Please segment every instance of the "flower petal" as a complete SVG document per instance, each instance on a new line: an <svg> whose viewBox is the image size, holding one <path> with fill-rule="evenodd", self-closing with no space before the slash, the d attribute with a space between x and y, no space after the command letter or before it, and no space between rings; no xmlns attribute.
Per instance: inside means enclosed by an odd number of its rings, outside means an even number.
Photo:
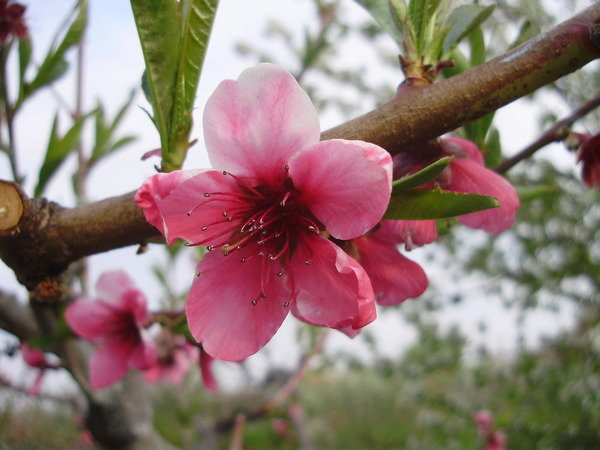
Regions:
<svg viewBox="0 0 600 450"><path fill-rule="evenodd" d="M477 193L494 197L499 201L500 207L457 217L459 222L472 228L481 229L489 233L496 234L501 232L512 226L515 220L515 216L520 204L516 190L503 177L471 160L467 159L456 159L450 163L452 174L450 183L445 188L453 191L469 193Z"/></svg>
<svg viewBox="0 0 600 450"><path fill-rule="evenodd" d="M300 193L300 201L307 205L315 216L325 224L330 234L339 239L349 239L362 235L376 225L387 208L391 195L392 160L390 155L381 147L361 141L330 140L321 142L295 155L289 162L289 172L295 186Z"/></svg>
<svg viewBox="0 0 600 450"><path fill-rule="evenodd" d="M205 142L211 163L217 169L230 171L237 175L271 180L276 172L283 174L284 167L293 154L319 141L320 129L317 114L309 98L291 75L281 68L272 64L260 64L242 72L237 81L225 80L217 88L207 102L203 118Z"/></svg>
<svg viewBox="0 0 600 450"><path fill-rule="evenodd" d="M438 238L436 220L383 220L380 224L380 228L375 232L379 239L392 241L398 243L404 243L407 251L433 242Z"/></svg>
<svg viewBox="0 0 600 450"><path fill-rule="evenodd" d="M142 340L139 344L134 347L128 361L128 367L140 370L146 370L156 364L157 360L157 351L154 342Z"/></svg>
<svg viewBox="0 0 600 450"><path fill-rule="evenodd" d="M124 342L122 343L114 343L99 346L92 355L90 362L90 383L93 389L98 389L109 386L119 381L125 376L129 369L128 361L133 349L130 342Z"/></svg>
<svg viewBox="0 0 600 450"><path fill-rule="evenodd" d="M111 305L120 307L123 303L123 296L131 291L138 291L137 287L128 275L122 270L105 271L99 278L96 285L97 296L98 300L107 302Z"/></svg>
<svg viewBox="0 0 600 450"><path fill-rule="evenodd" d="M460 156L465 157L482 166L486 165L485 164L483 156L480 150L474 142L456 137L446 137L441 140L442 147L450 154L457 155L460 160Z"/></svg>
<svg viewBox="0 0 600 450"><path fill-rule="evenodd" d="M245 194L233 177L225 175L221 172L212 170L202 172L187 180L176 188L166 197L158 202L158 208L165 224L165 236L170 243L179 238L195 243L201 242L205 245L212 245L221 242L233 232L226 232L235 226L240 227L240 220L236 219L230 222L224 212L245 207Z"/></svg>
<svg viewBox="0 0 600 450"><path fill-rule="evenodd" d="M111 324L111 320L114 316L114 310L104 302L100 301L90 301L81 299L75 301L68 306L65 312L65 318L70 327L76 334L89 340L96 340L106 334Z"/></svg>
<svg viewBox="0 0 600 450"><path fill-rule="evenodd" d="M402 255L397 249L394 241L384 241L377 238L377 233L372 236L366 236L352 240L359 252L360 263L364 268L370 279L376 295L377 303L384 306L395 305L409 298L419 297L426 289L428 285L428 279L421 266Z"/></svg>
<svg viewBox="0 0 600 450"><path fill-rule="evenodd" d="M291 299L291 291L284 285L285 277L276 275L282 271L280 261L270 261L258 254L260 247L250 244L226 256L217 251L206 254L197 267L197 272L201 274L195 279L189 294L186 306L186 314L190 330L195 339L202 344L207 353L216 358L232 361L237 361L252 355L268 342L278 329L286 316L289 308L283 305ZM241 262L241 258L248 258L247 262ZM261 291L266 297L260 297Z"/></svg>
<svg viewBox="0 0 600 450"><path fill-rule="evenodd" d="M139 189L136 193L134 199L135 203L142 208L147 222L154 226L166 237L168 232L167 228L161 213L158 207L158 203L167 196L180 184L189 178L203 172L199 170L187 170L185 171L176 171L169 173L159 173L149 178ZM172 243L173 237L168 243Z"/></svg>
<svg viewBox="0 0 600 450"><path fill-rule="evenodd" d="M292 310L295 316L308 323L343 330L349 326L354 329L359 329L374 320L376 316L373 291L369 280L363 268L340 248L330 241L319 236L305 236L301 241L290 263L290 270L293 275L294 286L298 291Z"/></svg>
<svg viewBox="0 0 600 450"><path fill-rule="evenodd" d="M215 359L211 356L200 346L200 354L199 358L200 372L203 386L208 390L214 392L218 391L218 383L214 374L212 367Z"/></svg>

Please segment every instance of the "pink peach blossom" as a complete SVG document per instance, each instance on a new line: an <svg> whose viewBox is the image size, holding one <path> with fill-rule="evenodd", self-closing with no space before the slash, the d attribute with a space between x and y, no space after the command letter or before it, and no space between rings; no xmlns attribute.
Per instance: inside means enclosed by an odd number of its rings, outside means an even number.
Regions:
<svg viewBox="0 0 600 450"><path fill-rule="evenodd" d="M198 360L198 349L186 341L184 337L174 334L166 329L162 329L155 339L155 343L157 350L157 357L155 363L151 367L144 371L144 379L149 383L154 383L160 381L167 381L175 385L180 385L191 367L191 363Z"/></svg>
<svg viewBox="0 0 600 450"><path fill-rule="evenodd" d="M582 178L587 186L591 188L594 187L600 189L600 134L592 136L586 135L578 135L582 142L577 153L577 158L581 165L581 170Z"/></svg>
<svg viewBox="0 0 600 450"><path fill-rule="evenodd" d="M234 361L243 359L256 352L270 340L290 310L297 318L312 324L339 329L358 329L375 319L374 297L369 280L363 268L336 245L320 234L326 230L333 237L346 240L360 236L376 225L387 208L391 190L391 156L377 145L359 141L333 140L319 142L320 132L317 114L308 97L290 74L273 64L261 64L243 72L237 80L222 81L207 103L203 119L205 143L214 170L160 174L149 179L137 192L136 201L142 208L147 219L163 233L169 243L180 237L192 245L206 245L210 251L197 266L197 274L188 297L186 308L189 327L193 335L213 357Z"/></svg>
<svg viewBox="0 0 600 450"><path fill-rule="evenodd" d="M476 193L493 197L500 203L499 207L460 216L456 219L461 223L471 228L480 229L492 234L496 234L506 230L514 223L516 214L520 204L518 194L512 185L502 177L493 171L485 167L483 157L478 147L471 141L454 137L442 138L442 145L448 154L455 156L448 166L449 173L447 182L441 184L442 188L453 191L467 193Z"/></svg>
<svg viewBox="0 0 600 450"><path fill-rule="evenodd" d="M69 305L65 314L66 321L76 334L92 341L98 345L92 356L90 363L90 380L92 388L97 389L111 385L123 378L130 369L146 370L156 362L156 349L152 341L146 337L144 326L148 317L147 302L142 292L137 289L131 279L122 271L111 271L103 274L99 279L96 286L98 299L94 301L82 298Z"/></svg>
<svg viewBox="0 0 600 450"><path fill-rule="evenodd" d="M376 230L364 236L351 240L359 254L359 261L369 276L376 296L377 303L383 306L395 305L409 298L415 298L423 294L428 285L428 279L421 266L402 255L398 249L398 243L405 242L398 230L404 228L404 224L397 223L410 221L396 221L384 220Z"/></svg>
<svg viewBox="0 0 600 450"><path fill-rule="evenodd" d="M21 342L20 348L22 357L26 364L33 368L39 369L34 381L29 390L29 394L34 396L39 394L45 374L46 370L51 369L49 370L61 368L59 364L50 360L42 350L38 348L30 348L25 342Z"/></svg>

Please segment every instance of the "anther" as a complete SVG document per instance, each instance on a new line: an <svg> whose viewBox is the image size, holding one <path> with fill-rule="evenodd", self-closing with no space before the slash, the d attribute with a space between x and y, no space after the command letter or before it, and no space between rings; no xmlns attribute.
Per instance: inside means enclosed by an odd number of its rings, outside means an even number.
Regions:
<svg viewBox="0 0 600 450"><path fill-rule="evenodd" d="M227 171L223 171L222 174L226 176L227 174L228 176L228 172Z"/></svg>
<svg viewBox="0 0 600 450"><path fill-rule="evenodd" d="M209 226L202 226L201 229L202 231L206 231L208 227Z"/></svg>
<svg viewBox="0 0 600 450"><path fill-rule="evenodd" d="M287 301L283 303L284 308L285 307L289 307L290 303Z"/></svg>
<svg viewBox="0 0 600 450"><path fill-rule="evenodd" d="M286 164L284 167L284 170L287 172L289 169L289 165Z"/></svg>
<svg viewBox="0 0 600 450"><path fill-rule="evenodd" d="M227 211L224 211L222 212L223 216L227 217L228 215Z"/></svg>
<svg viewBox="0 0 600 450"><path fill-rule="evenodd" d="M305 262L307 265L311 265L312 263L313 262L309 259L305 260Z"/></svg>
<svg viewBox="0 0 600 450"><path fill-rule="evenodd" d="M191 216L192 215L192 211L188 211L187 214L187 216Z"/></svg>
<svg viewBox="0 0 600 450"><path fill-rule="evenodd" d="M230 251L223 251L223 255L226 256L228 256L229 252Z"/></svg>
<svg viewBox="0 0 600 450"><path fill-rule="evenodd" d="M266 298L267 297L266 294L262 293L260 295L261 298Z"/></svg>
<svg viewBox="0 0 600 450"><path fill-rule="evenodd" d="M251 303L253 306L256 306L258 302L256 301L258 300L252 300Z"/></svg>
<svg viewBox="0 0 600 450"><path fill-rule="evenodd" d="M207 246L207 251L209 251L209 252L213 250L214 247L210 245Z"/></svg>
<svg viewBox="0 0 600 450"><path fill-rule="evenodd" d="M245 256L244 258L243 256L241 259L240 257L240 262L245 262L246 260Z"/></svg>
<svg viewBox="0 0 600 450"><path fill-rule="evenodd" d="M211 194L207 192L203 194L205 198L206 197L210 197Z"/></svg>
<svg viewBox="0 0 600 450"><path fill-rule="evenodd" d="M196 277L198 277L202 274L201 273L200 271L196 271L195 274Z"/></svg>
<svg viewBox="0 0 600 450"><path fill-rule="evenodd" d="M278 276L280 277L283 276L284 273L282 272L278 272L277 275Z"/></svg>

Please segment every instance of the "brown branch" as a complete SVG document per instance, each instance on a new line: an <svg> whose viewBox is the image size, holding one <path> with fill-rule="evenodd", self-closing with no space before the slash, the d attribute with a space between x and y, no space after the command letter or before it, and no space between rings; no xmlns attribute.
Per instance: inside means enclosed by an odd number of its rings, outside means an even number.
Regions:
<svg viewBox="0 0 600 450"><path fill-rule="evenodd" d="M395 154L405 150L412 145L429 140L480 117L576 70L600 55L600 1L573 18L501 56L459 75L432 85L404 90L402 94L369 113L322 133L321 139L339 138L364 140L378 144ZM42 200L34 200L35 213L25 220L22 231L9 237L0 238L0 256L15 272L20 282L30 289L34 289L44 279L61 273L73 262L85 256L139 243L157 234L156 230L146 223L140 210L132 201L131 193L72 209L64 209Z"/></svg>
<svg viewBox="0 0 600 450"><path fill-rule="evenodd" d="M508 158L501 162L494 170L499 173L504 173L523 160L529 158L536 152L550 143L562 141L567 137L569 128L573 123L587 114L599 106L600 106L600 93L597 93L594 97L574 110L567 116L554 124L543 133L537 139L511 158Z"/></svg>
<svg viewBox="0 0 600 450"><path fill-rule="evenodd" d="M21 341L25 341L39 334L39 329L31 312L27 305L22 303L14 296L0 290L0 328L15 336Z"/></svg>

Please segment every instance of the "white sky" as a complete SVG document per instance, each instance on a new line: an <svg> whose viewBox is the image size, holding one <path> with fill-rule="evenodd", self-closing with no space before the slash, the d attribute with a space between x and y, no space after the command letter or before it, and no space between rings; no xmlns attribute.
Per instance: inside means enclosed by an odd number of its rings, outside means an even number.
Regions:
<svg viewBox="0 0 600 450"><path fill-rule="evenodd" d="M219 82L227 78L236 78L240 72L253 62L234 53L234 45L239 42L252 42L277 52L277 43L265 40L264 31L268 20L276 18L287 25L300 43L305 25L314 22L313 2L297 0L221 0L200 86L194 120L199 124L204 103ZM138 87L143 68L143 60L129 5L126 0L92 0L86 52L85 109L92 109L99 97L111 118L133 87ZM121 134L136 134L140 138L118 154L100 163L89 178L90 198L96 200L134 190L149 176L153 174L155 161L142 162L139 158L145 152L159 146L158 135L144 112L134 106L120 130ZM469 296L466 301L437 315L445 327L457 322L473 343L484 343L497 352L505 353L515 348L517 332L515 325L516 312L505 311L497 301L486 299L481 289L482 280L471 277L453 285L453 291L468 285ZM52 93L45 91L26 104L17 122L17 141L20 167L27 175L26 188L31 194L43 156L56 103ZM124 267L144 290L151 301L156 302L160 294L160 288L148 272L152 262L162 258L162 250L155 246L142 257L136 256L134 246L92 257L90 278L94 282L103 270ZM23 2L28 6L27 21L34 43L34 60L39 64L44 56L46 45L72 5L72 1L37 0ZM532 108L519 102L500 110L497 116L506 149L519 149L535 137L537 128ZM251 370L259 374L267 359L291 367L298 355L298 346L294 344L295 328L289 319L286 324L261 355L252 358ZM385 314L372 326L383 353L391 355L396 354L414 338L414 334L397 314ZM533 344L541 334L557 331L571 323L571 314L548 316L541 312L531 319L528 341ZM73 205L69 184L75 161L70 160L50 184L46 196L64 205ZM328 343L330 351L338 348L367 355L364 345L338 334ZM15 281L11 271L0 262L0 287L14 291L25 298L26 293ZM190 151L186 167L210 167L201 143ZM55 89L68 103L73 103L73 77L69 76L57 83ZM190 284L193 272L191 266L177 271L173 276L182 288ZM376 57L366 45L359 50L342 56L350 61ZM348 0L345 5L353 21L367 17L365 11ZM0 368L10 367L11 372L23 370L17 362L0 357ZM430 277L446 277L444 267L424 266ZM3 157L0 161L0 178L11 178L7 161ZM477 330L481 321L488 322L489 330L484 336ZM328 116L323 129L337 124L341 119ZM234 379L238 369L220 367ZM135 104L147 106L142 94L138 93ZM192 136L202 141L200 128L195 127ZM63 116L63 134L68 120ZM422 260L417 251L411 256Z"/></svg>

